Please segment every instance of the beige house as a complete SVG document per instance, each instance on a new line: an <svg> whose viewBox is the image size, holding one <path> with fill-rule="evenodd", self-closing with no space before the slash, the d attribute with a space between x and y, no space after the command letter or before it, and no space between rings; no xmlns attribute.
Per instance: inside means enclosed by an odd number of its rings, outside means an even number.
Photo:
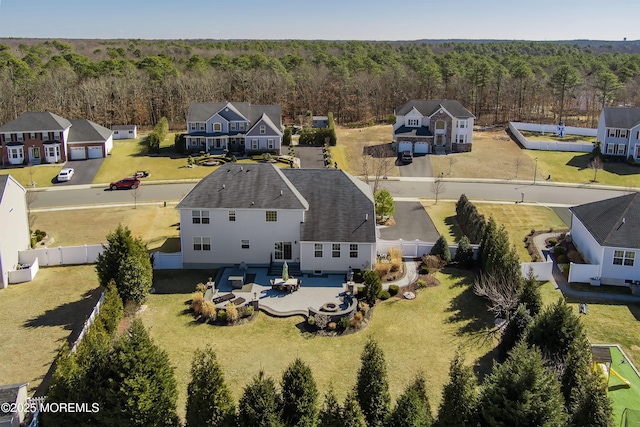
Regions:
<svg viewBox="0 0 640 427"><path fill-rule="evenodd" d="M9 284L8 275L8 271L16 269L18 262L18 251L29 249L30 245L30 233L28 219L26 197L26 190L14 178L9 175L0 175L0 222L4 225L0 230L0 270L2 277L0 281L0 289L5 288Z"/></svg>

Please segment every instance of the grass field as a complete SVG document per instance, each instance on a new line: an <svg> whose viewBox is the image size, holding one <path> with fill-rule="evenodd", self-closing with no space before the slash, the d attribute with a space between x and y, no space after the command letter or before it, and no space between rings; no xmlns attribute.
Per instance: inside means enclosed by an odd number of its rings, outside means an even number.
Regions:
<svg viewBox="0 0 640 427"><path fill-rule="evenodd" d="M133 235L141 238L148 246L149 250L159 250L163 252L172 252L179 251L179 212L171 206L166 207L150 206L139 206L135 209L131 207L96 209L82 209L61 211L41 212L35 214L34 229L41 229L54 238L53 246L67 246L106 243L106 235L113 231L119 224L129 227ZM74 226L60 226L71 224Z"/></svg>
<svg viewBox="0 0 640 427"><path fill-rule="evenodd" d="M335 161L337 161L340 168L354 175L362 175L363 171L362 161L363 153L366 147L384 144L389 144L392 140L392 134L393 130L391 125L379 125L363 128L350 128L336 127L337 143L336 147L332 147L332 154ZM399 169L395 164L396 156L387 157L389 164L389 168L387 172L387 176L399 176Z"/></svg>
<svg viewBox="0 0 640 427"><path fill-rule="evenodd" d="M82 328L85 319L91 312L100 294L94 265L83 266L41 268L33 282L12 285L0 291L0 334L2 341L0 348L0 384L10 384L28 382L30 396L44 379L60 347L70 335L76 336Z"/></svg>
<svg viewBox="0 0 640 427"><path fill-rule="evenodd" d="M493 325L492 316L486 311L484 303L470 289L471 278L465 271L449 270L447 275L439 274L440 286L420 291L415 301L391 299L376 306L371 324L359 333L335 338L317 337L303 333L299 329L303 317L273 318L262 313L250 324L233 327L218 327L194 322L192 315L186 312L188 301L196 283L205 280L210 271L157 272L155 286L157 292L149 297L148 307L141 316L157 344L168 351L172 363L176 366L179 389L179 409L184 411L191 359L195 349L210 344L215 350L235 399L240 397L244 386L262 369L279 382L283 371L298 355L311 366L321 394L323 395L332 384L341 400L355 384L360 354L368 337L376 338L384 351L389 368L389 379L392 397L396 398L417 372L423 371L426 377L432 406L435 411L440 398L441 388L448 378L448 366L457 348L461 347L467 355L467 362L476 365L478 371L487 372L491 366L491 351L496 343L484 333Z"/></svg>
<svg viewBox="0 0 640 427"><path fill-rule="evenodd" d="M523 242L524 237L529 234L531 229L540 230L553 228L555 230L568 228L560 218L549 208L542 206L533 206L510 204L475 203L480 214L484 215L486 219L493 217L498 226L504 225L508 233L511 244L515 245L520 260L527 262L531 259ZM439 233L445 235L450 243L456 242L462 237L462 233L455 218L455 202L440 202L436 205L429 201L422 204L430 216Z"/></svg>
<svg viewBox="0 0 640 427"><path fill-rule="evenodd" d="M63 165L57 164L43 164L45 165L40 165L28 167L25 166L0 168L0 175L5 174L9 174L17 180L24 188L32 188L31 182L35 182L36 187L51 187L60 170L62 169Z"/></svg>

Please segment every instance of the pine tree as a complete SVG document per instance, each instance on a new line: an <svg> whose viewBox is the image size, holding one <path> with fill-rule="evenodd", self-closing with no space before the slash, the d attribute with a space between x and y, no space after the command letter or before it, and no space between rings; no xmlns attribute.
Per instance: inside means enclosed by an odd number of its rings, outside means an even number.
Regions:
<svg viewBox="0 0 640 427"><path fill-rule="evenodd" d="M111 279L105 292L103 304L101 305L99 313L99 319L103 324L106 332L112 335L116 332L124 314L123 302L117 290L115 281Z"/></svg>
<svg viewBox="0 0 640 427"><path fill-rule="evenodd" d="M481 268L487 271L487 265L489 257L493 252L495 247L495 237L497 230L497 226L492 216L489 220L484 228L482 237L479 249L479 256L480 264Z"/></svg>
<svg viewBox="0 0 640 427"><path fill-rule="evenodd" d="M607 393L607 385L604 377L600 374L587 369L580 378L578 387L574 389L572 403L570 410L571 421L569 425L572 427L614 427L612 403Z"/></svg>
<svg viewBox="0 0 640 427"><path fill-rule="evenodd" d="M443 388L442 400L439 407L437 420L435 425L439 427L447 427L451 426L464 427L476 427L476 413L478 400L477 391L477 381L472 369L464 364L464 358L462 354L457 352L454 358L451 362L449 372L449 381Z"/></svg>
<svg viewBox="0 0 640 427"><path fill-rule="evenodd" d="M320 412L319 419L320 417L319 427L342 427L343 423L342 422L341 408L333 390L333 388L330 388L325 395L324 403Z"/></svg>
<svg viewBox="0 0 640 427"><path fill-rule="evenodd" d="M407 387L404 392L399 398L388 422L388 427L430 427L433 422L429 403L426 391L425 381L423 376L419 375L414 382Z"/></svg>
<svg viewBox="0 0 640 427"><path fill-rule="evenodd" d="M554 427L564 425L567 419L559 384L555 376L545 369L540 352L535 348L529 349L525 343L521 342L512 351L508 359L501 365L494 364L492 372L485 380L479 407L480 420L482 425L493 426Z"/></svg>
<svg viewBox="0 0 640 427"><path fill-rule="evenodd" d="M357 399L355 392L350 392L346 397L341 414L342 418L341 427L369 427L373 424L368 423Z"/></svg>
<svg viewBox="0 0 640 427"><path fill-rule="evenodd" d="M380 278L374 271L370 270L366 270L364 273L365 299L369 306L373 307L377 300L378 296L382 290L382 286Z"/></svg>
<svg viewBox="0 0 640 427"><path fill-rule="evenodd" d="M431 251L431 255L435 255L439 256L445 263L449 263L451 260L451 253L449 248L448 243L444 235L440 235L440 236L434 245Z"/></svg>
<svg viewBox="0 0 640 427"><path fill-rule="evenodd" d="M283 426L280 412L274 379L265 377L264 372L261 371L245 388L239 403L238 420L240 425L244 427L279 427Z"/></svg>
<svg viewBox="0 0 640 427"><path fill-rule="evenodd" d="M537 316L543 306L542 296L535 276L532 268L530 268L526 278L523 282L522 288L519 294L519 303L524 304L532 317Z"/></svg>
<svg viewBox="0 0 640 427"><path fill-rule="evenodd" d="M118 285L118 289L123 301L130 302L140 305L144 303L152 286L152 275L147 273L143 260L139 257L129 253L121 262L118 273L116 277L116 281Z"/></svg>
<svg viewBox="0 0 640 427"><path fill-rule="evenodd" d="M369 338L361 355L361 366L359 370L355 389L357 398L368 425L370 427L382 426L389 411L390 401L389 387L387 380L387 368L386 363L382 349L378 345L373 339Z"/></svg>
<svg viewBox="0 0 640 427"><path fill-rule="evenodd" d="M281 383L282 411L282 419L285 425L289 427L313 427L317 425L318 417L318 393L316 384L309 366L304 363L301 359L297 358L286 368Z"/></svg>
<svg viewBox="0 0 640 427"><path fill-rule="evenodd" d="M215 353L211 347L207 346L204 350L196 350L191 367L191 380L187 387L186 426L208 426L231 427L235 425L235 406L229 389L224 379L224 375Z"/></svg>
<svg viewBox="0 0 640 427"><path fill-rule="evenodd" d="M474 251L467 236L463 236L459 241L457 251L456 249L455 261L458 262L459 266L465 268L471 268L473 265L473 253Z"/></svg>
<svg viewBox="0 0 640 427"><path fill-rule="evenodd" d="M500 361L504 361L511 350L526 334L529 326L533 321L533 319L530 315L528 310L524 304L520 304L509 320L509 322L502 334L500 342L498 346L498 357Z"/></svg>

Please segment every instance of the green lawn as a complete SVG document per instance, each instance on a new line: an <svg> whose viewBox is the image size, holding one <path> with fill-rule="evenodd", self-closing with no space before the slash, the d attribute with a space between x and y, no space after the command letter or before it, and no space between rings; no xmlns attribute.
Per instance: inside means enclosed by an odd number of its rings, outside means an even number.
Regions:
<svg viewBox="0 0 640 427"><path fill-rule="evenodd" d="M508 233L511 244L515 246L521 261L531 261L527 250L524 246L523 239L532 229L539 230L552 229L557 230L567 228L566 224L557 216L553 210L543 206L534 206L510 204L495 204L479 202L475 204L480 214L484 215L486 219L492 216L498 225L504 225ZM456 242L462 237L462 233L455 218L455 202L438 202L437 206L430 201L424 201L423 205L434 223L439 233L445 235L450 243Z"/></svg>
<svg viewBox="0 0 640 427"><path fill-rule="evenodd" d="M254 321L246 325L233 327L218 327L194 322L193 317L185 310L196 283L205 280L211 271L156 272L155 288L157 292L149 297L148 307L141 316L157 344L168 351L172 363L176 366L179 389L179 408L183 415L191 358L195 349L210 344L216 351L227 381L236 400L240 397L244 386L262 369L279 382L285 367L298 356L311 366L322 395L332 384L341 400L355 384L360 354L368 337L374 337L384 350L389 369L389 378L392 397L396 398L417 372L423 371L426 377L432 406L435 411L440 400L441 389L448 377L448 366L457 348L461 347L466 354L468 363L476 364L480 372L487 372L491 366L491 351L496 343L484 333L493 323L492 316L486 311L484 302L474 295L469 286L472 280L466 271L450 270L447 275L439 274L440 286L420 291L414 301L393 298L376 306L372 322L366 329L358 333L336 338L315 337L298 330L303 317L276 318L260 313Z"/></svg>
<svg viewBox="0 0 640 427"><path fill-rule="evenodd" d="M57 164L44 164L30 167L25 166L11 167L6 167L0 168L0 174L9 174L17 180L20 184L26 188L32 188L31 182L35 182L36 187L51 187L60 170L62 169L63 165Z"/></svg>
<svg viewBox="0 0 640 427"><path fill-rule="evenodd" d="M72 335L76 337L83 325L85 319L91 312L101 292L99 288L94 265L83 266L41 268L33 282L11 285L0 291L0 334L2 341L0 348L0 384L10 384L28 382L30 396L46 377L45 383L49 380L49 369L61 345Z"/></svg>
<svg viewBox="0 0 640 427"><path fill-rule="evenodd" d="M538 157L538 163L537 176L539 180L544 179L551 175L551 181L560 182L571 182L589 184L594 177L594 171L588 165L590 153L579 153L531 150L522 150L534 163ZM624 187L640 187L640 167L634 167L624 163L604 163L604 169L598 171L596 176L598 184L614 185Z"/></svg>

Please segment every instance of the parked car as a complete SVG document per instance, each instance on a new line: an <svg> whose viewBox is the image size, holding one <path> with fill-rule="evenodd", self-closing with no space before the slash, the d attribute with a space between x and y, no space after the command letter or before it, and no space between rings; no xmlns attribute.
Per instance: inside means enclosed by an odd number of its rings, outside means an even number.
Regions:
<svg viewBox="0 0 640 427"><path fill-rule="evenodd" d="M57 176L57 181L60 182L64 182L68 181L73 177L74 173L74 169L72 168L62 168Z"/></svg>
<svg viewBox="0 0 640 427"><path fill-rule="evenodd" d="M404 150L401 155L401 159L404 164L407 164L412 163L412 155L411 151L407 150Z"/></svg>
<svg viewBox="0 0 640 427"><path fill-rule="evenodd" d="M133 189L137 188L140 184L140 180L134 177L128 177L115 182L110 183L110 190L127 189Z"/></svg>

